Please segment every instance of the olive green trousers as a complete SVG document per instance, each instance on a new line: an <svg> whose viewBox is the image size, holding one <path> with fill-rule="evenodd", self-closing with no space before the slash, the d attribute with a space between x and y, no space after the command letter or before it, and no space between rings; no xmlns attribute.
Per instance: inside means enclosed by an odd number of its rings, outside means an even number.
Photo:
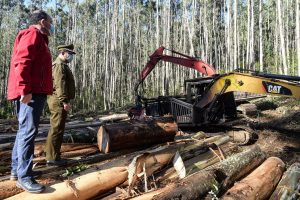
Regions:
<svg viewBox="0 0 300 200"><path fill-rule="evenodd" d="M63 136L65 128L65 124L67 116L67 111L64 110L62 104L59 100L55 94L48 96L47 101L51 115L50 116L50 124L51 126L48 133L45 150L46 154L46 160L59 160L60 158L60 153L61 145L63 140Z"/></svg>

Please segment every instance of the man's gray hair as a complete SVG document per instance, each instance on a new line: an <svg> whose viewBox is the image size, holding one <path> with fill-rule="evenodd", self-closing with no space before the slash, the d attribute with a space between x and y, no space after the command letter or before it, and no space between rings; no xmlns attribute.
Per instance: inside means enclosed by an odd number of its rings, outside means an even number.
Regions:
<svg viewBox="0 0 300 200"><path fill-rule="evenodd" d="M29 24L32 25L38 24L39 21L43 19L46 20L48 20L49 16L50 17L45 11L41 10L36 10L32 12L30 17L29 20Z"/></svg>

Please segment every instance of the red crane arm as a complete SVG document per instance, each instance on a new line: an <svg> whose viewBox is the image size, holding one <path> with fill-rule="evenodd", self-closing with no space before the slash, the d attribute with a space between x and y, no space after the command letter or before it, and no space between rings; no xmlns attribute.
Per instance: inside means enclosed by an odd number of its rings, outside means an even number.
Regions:
<svg viewBox="0 0 300 200"><path fill-rule="evenodd" d="M211 76L216 74L214 67L202 61L184 54L171 50L170 51L176 54L181 56L182 57L177 57L173 56L163 55L163 51L166 49L163 47L159 47L150 57L150 59L143 70L141 72L139 81L135 88L135 91L137 91L138 87L151 72L159 61L161 60L172 63L177 64L194 69L207 76Z"/></svg>

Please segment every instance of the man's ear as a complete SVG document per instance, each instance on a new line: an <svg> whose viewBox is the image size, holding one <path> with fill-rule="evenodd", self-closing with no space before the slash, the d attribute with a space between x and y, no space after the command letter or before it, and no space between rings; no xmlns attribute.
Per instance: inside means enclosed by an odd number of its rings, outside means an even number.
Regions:
<svg viewBox="0 0 300 200"><path fill-rule="evenodd" d="M41 24L44 28L45 26L45 19L41 19L40 22L40 26Z"/></svg>

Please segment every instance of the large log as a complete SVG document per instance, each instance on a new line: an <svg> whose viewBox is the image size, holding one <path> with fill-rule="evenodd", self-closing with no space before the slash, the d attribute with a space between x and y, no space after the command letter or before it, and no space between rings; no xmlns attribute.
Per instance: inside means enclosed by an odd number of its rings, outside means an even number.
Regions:
<svg viewBox="0 0 300 200"><path fill-rule="evenodd" d="M235 184L232 188L228 190L221 200L262 200L266 199L270 196L280 179L284 171L285 166L284 162L280 159L276 157L270 157L250 174L246 177L240 181Z"/></svg>
<svg viewBox="0 0 300 200"><path fill-rule="evenodd" d="M153 120L145 121L139 121L133 120L126 122L105 125L101 126L97 134L99 150L106 153L123 149L149 146L154 144L165 143L163 142L173 141L178 128L173 118L169 117L165 118L161 118Z"/></svg>
<svg viewBox="0 0 300 200"><path fill-rule="evenodd" d="M270 200L276 200L283 199L281 200L292 199L299 199L300 185L300 163L294 163L289 167L282 177L282 178L277 186L275 190L270 198Z"/></svg>
<svg viewBox="0 0 300 200"><path fill-rule="evenodd" d="M24 192L7 199L16 200L20 199L25 200L72 200L74 199L79 200L83 200L91 198L95 196L100 193L103 193L113 188L122 183L126 180L128 174L126 167L117 167L113 168L88 174L79 177L73 180L69 180L62 183L55 184L51 186L46 188L46 190L42 193L36 194ZM117 174L119 176L114 176ZM112 175L114 178L112 179Z"/></svg>
<svg viewBox="0 0 300 200"><path fill-rule="evenodd" d="M257 116L258 110L257 112L257 108L255 104L247 103L249 104L241 104L241 105L237 107L237 111L238 110L242 111L243 114L247 116L254 117L252 116Z"/></svg>
<svg viewBox="0 0 300 200"><path fill-rule="evenodd" d="M265 155L258 146L256 146L248 150L234 155L230 157L216 165L207 169L193 174L181 180L166 187L161 189L158 195L154 195L151 199L161 200L168 199L200 199L204 197L210 190L217 194L227 189L237 180L259 165L265 159ZM158 194L155 190L154 194Z"/></svg>
<svg viewBox="0 0 300 200"><path fill-rule="evenodd" d="M119 121L128 119L128 118L127 114L112 114L114 115L109 115L99 118L99 122L85 122L79 121L75 123L75 122L70 123L72 122L66 123L66 125L65 130L76 129L85 128L98 127L105 124L105 123ZM9 149L11 149L13 146L16 134L17 133L12 133L7 137L4 139L8 142L1 142L0 146L0 150ZM45 134L48 130L50 126L48 121L47 124L40 124L39 131L43 133L38 135L40 136L44 136L45 137L40 137L35 139L36 143L38 141L44 141L47 139L46 134ZM95 142L90 139L95 136L91 135L87 135L87 133L83 134L88 136L84 137L86 136L81 137L76 135L72 136L75 141L73 142L82 142L80 143L87 142ZM67 134L65 134L64 140L65 142L69 142L71 141Z"/></svg>
<svg viewBox="0 0 300 200"><path fill-rule="evenodd" d="M205 168L219 162L220 161L221 153L218 149L212 151L215 151L215 153L208 149L204 148L208 146L205 143L201 144L198 143L199 147L194 147L193 151L189 148L193 145L190 145L182 150L180 151L183 162L184 160L184 165L186 169L186 175L189 175ZM178 178L178 174L174 168L170 168L160 176L158 180L164 184L166 184L171 181ZM204 141L209 141L217 146L219 146L227 143L231 139L227 136L226 136L218 137L220 136L216 136L211 138L203 140ZM223 152L222 153L228 156L232 155L235 150L236 152L236 146L232 147L219 149ZM190 149L190 151L186 152L187 149ZM207 144L210 146L215 146L213 145ZM214 137L215 141L211 139L213 139ZM201 148L202 146L202 150L201 152ZM217 153L218 157L216 155Z"/></svg>
<svg viewBox="0 0 300 200"><path fill-rule="evenodd" d="M95 144L79 143L62 143L60 151L62 153L67 152L74 151L87 148L92 148L96 146ZM35 156L39 156L43 155L45 147L45 144L43 143L37 143L39 144L35 144L34 154Z"/></svg>
<svg viewBox="0 0 300 200"><path fill-rule="evenodd" d="M47 187L46 191L40 194L33 194L25 192L14 196L9 199L33 200L38 199L60 200L79 199L88 199L100 194L102 194L112 189L126 181L128 179L128 175L127 166L119 166L117 167L113 167L106 169L90 172L88 170L84 171L85 175L78 176L78 177L70 181L64 183L60 183ZM171 145L156 149L151 152L144 152L140 155L136 161L134 174L132 174L133 178L139 173L141 172L141 164L145 163L147 170L147 174L150 175L155 171L160 168L168 164L174 155L177 150L178 145ZM125 159L128 164L129 160Z"/></svg>
<svg viewBox="0 0 300 200"><path fill-rule="evenodd" d="M76 179L76 186L77 190L77 183L79 186L90 183L81 183L87 179L81 179L81 177L91 174L99 173L99 171L105 173L105 180L118 180L118 182L125 182L128 177L128 173L126 169L126 176L123 176L123 172L122 170L121 175L115 171L115 173L109 173L104 171L107 170L119 168L126 168L132 160L139 155L135 166L135 172L132 177L136 176L141 171L141 167L145 162L147 176L151 175L156 170L169 164L171 159L177 151L186 153L186 155L191 155L191 152L194 152L197 156L201 151L199 145L204 148L208 141L214 141L210 138L197 143L200 144L192 148L188 148L195 144L175 143L171 145L166 145L161 148L157 149L152 148L145 151L136 152L113 161L92 167L82 172L82 173L87 175L75 175ZM53 194L61 191L60 189L56 191L47 189L48 194L51 200L60 199L68 199L69 196L66 196ZM26 199L36 199L25 191L22 195L14 197L15 199L19 198ZM113 189L116 185L107 184L105 188L101 187L100 193ZM91 182L94 178L99 178L96 176L89 176ZM54 186L55 188L64 187L63 185ZM186 149L189 149L190 153L187 153ZM71 195L69 191L65 195ZM48 199L48 195L44 198L40 199ZM53 189L54 185L49 187ZM223 139L219 137L215 137L215 138ZM105 156L111 154L104 154ZM99 185L93 184L97 187ZM94 189L98 191L98 188ZM92 184L90 187L93 188ZM74 194L72 197L74 198Z"/></svg>
<svg viewBox="0 0 300 200"><path fill-rule="evenodd" d="M61 158L63 159L68 158L81 157L85 157L89 155L95 154L95 153L99 152L99 150L97 146L95 148L95 146L93 147L86 148L84 149L80 149L72 151L65 152L61 153ZM44 164L46 163L46 157L42 156L40 156L38 157L33 159L34 164L35 163Z"/></svg>
<svg viewBox="0 0 300 200"><path fill-rule="evenodd" d="M130 182L129 178L129 191L136 183L138 178L137 177L138 174L142 173L142 168L144 163L146 171L147 176L151 175L160 168L172 162L173 162L174 168L172 168L171 173L176 173L176 177L179 176L184 176L181 178L184 178L186 170L185 170L184 165L180 166L180 161L183 164L182 160L186 160L192 158L190 157L197 158L202 161L207 157L202 157L201 155L209 151L210 146L220 145L228 142L231 139L227 136L218 136L216 137L208 138L194 144L188 144L184 145L180 148L180 146L176 145L175 148L169 148L163 151L158 152L153 155L149 154L149 155L145 154L137 159L136 164L139 168L135 170L135 175ZM193 167L199 169L203 167L216 163L208 161L207 163L197 163L200 165ZM176 152L178 152L177 156L180 156L180 158L176 157L176 156L172 159ZM143 161L143 160L147 158L147 161ZM177 169L183 167L184 169ZM175 168L177 168L176 172ZM214 143L214 145L211 144ZM129 169L130 172L130 166Z"/></svg>
<svg viewBox="0 0 300 200"><path fill-rule="evenodd" d="M128 115L126 114L111 114L113 115L104 116L99 118L99 121L104 123L105 122L111 122L121 120L129 119Z"/></svg>
<svg viewBox="0 0 300 200"><path fill-rule="evenodd" d="M186 161L184 161L184 165L186 169L187 175L190 175L215 164L219 162L220 162L220 158L221 156L219 152L217 150L216 153L218 154L218 158L213 152L209 151L194 157ZM173 181L178 178L178 175L174 169L167 171L166 175L161 178L162 183L166 184L169 182ZM233 153L237 151L237 146L231 146L233 147L222 148L223 153L227 156L231 156Z"/></svg>

